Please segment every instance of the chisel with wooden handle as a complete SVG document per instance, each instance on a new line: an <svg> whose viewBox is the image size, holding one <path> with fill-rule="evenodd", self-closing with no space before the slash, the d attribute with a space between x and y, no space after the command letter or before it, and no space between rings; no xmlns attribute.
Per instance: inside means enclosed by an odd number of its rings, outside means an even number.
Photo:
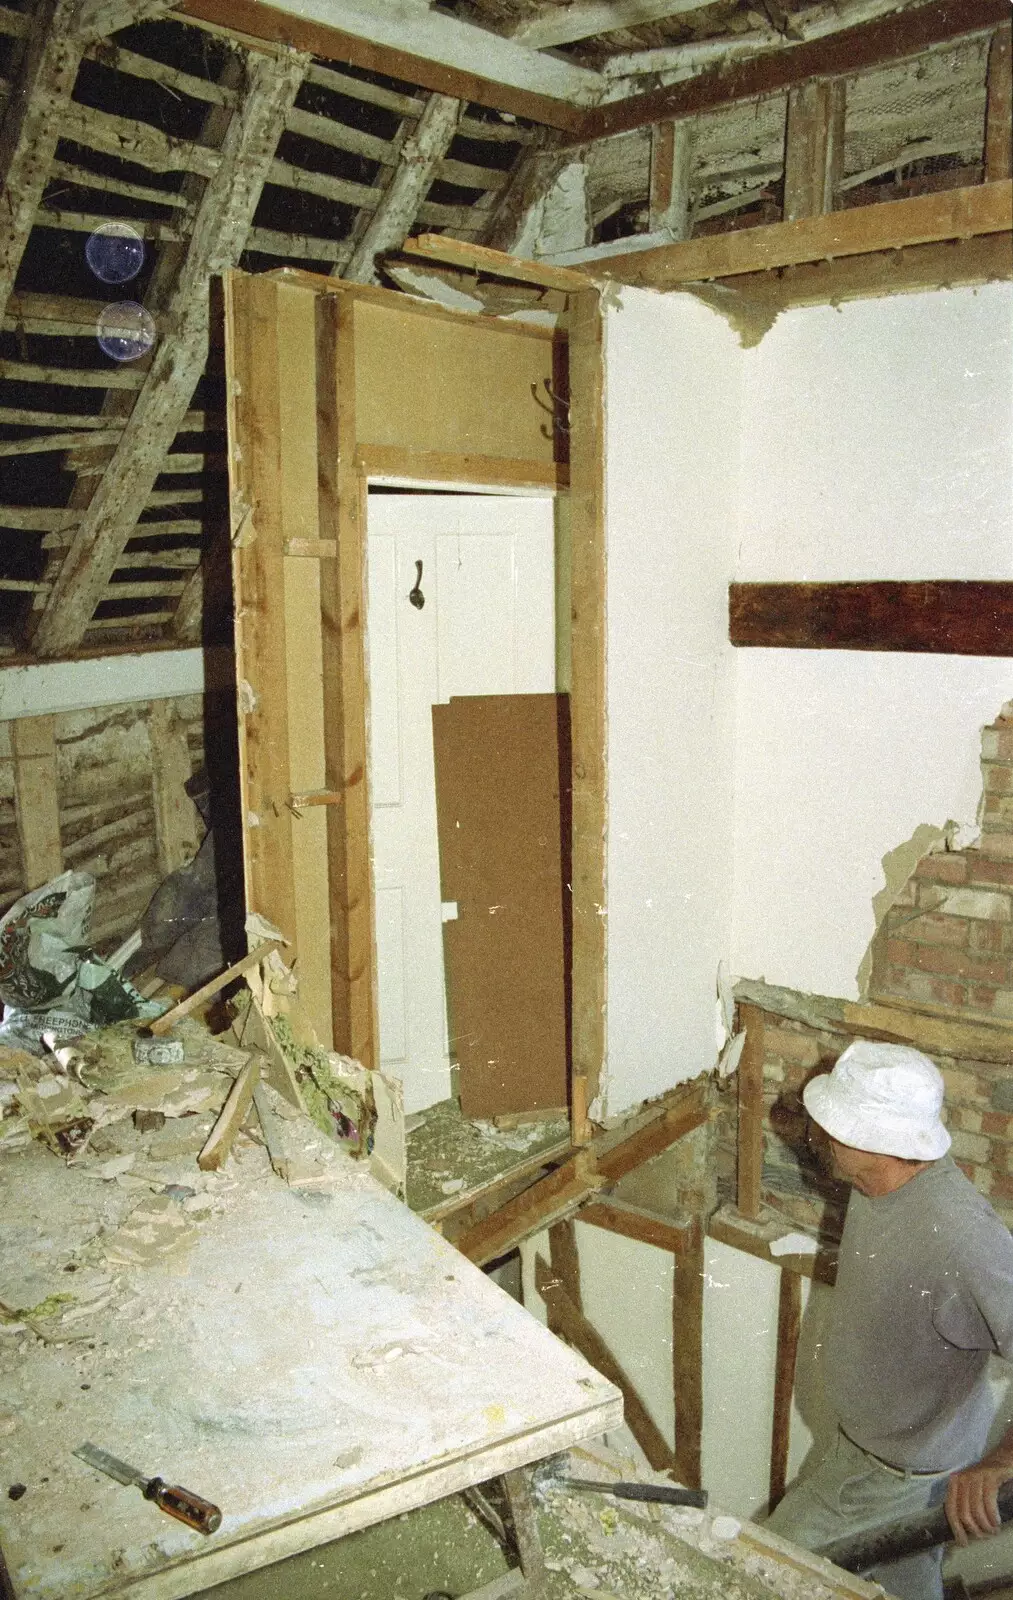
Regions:
<svg viewBox="0 0 1013 1600"><path fill-rule="evenodd" d="M558 1486L610 1495L617 1498L704 1509L708 1501L707 1491L688 1488L680 1486L618 1481L606 1482L583 1480L560 1476L547 1481L554 1487Z"/></svg>
<svg viewBox="0 0 1013 1600"><path fill-rule="evenodd" d="M218 1507L183 1487L166 1484L160 1476L151 1477L90 1443L83 1443L72 1452L94 1468L121 1483L140 1487L144 1496L169 1515L204 1534L213 1534L221 1526L222 1514Z"/></svg>

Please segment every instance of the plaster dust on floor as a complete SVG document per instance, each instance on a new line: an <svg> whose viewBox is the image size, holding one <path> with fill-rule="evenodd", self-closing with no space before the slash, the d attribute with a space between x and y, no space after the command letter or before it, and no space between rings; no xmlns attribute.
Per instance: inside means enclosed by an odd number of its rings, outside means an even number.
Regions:
<svg viewBox="0 0 1013 1600"><path fill-rule="evenodd" d="M840 1592L741 1539L741 1523L716 1511L641 1505L562 1489L554 1480L572 1473L606 1482L620 1474L631 1476L635 1468L600 1444L576 1448L533 1469L535 1500L547 1572L540 1600L831 1600ZM460 1495L437 1503L210 1590L203 1600L422 1600L431 1595L465 1596L505 1573L508 1564L499 1544Z"/></svg>

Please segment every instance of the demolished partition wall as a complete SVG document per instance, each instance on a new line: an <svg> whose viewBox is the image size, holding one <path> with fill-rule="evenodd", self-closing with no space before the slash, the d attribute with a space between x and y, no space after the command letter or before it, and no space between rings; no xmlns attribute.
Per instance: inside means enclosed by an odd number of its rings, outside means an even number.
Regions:
<svg viewBox="0 0 1013 1600"><path fill-rule="evenodd" d="M200 651L115 656L40 666L14 667L0 671L0 903L4 910L28 890L69 869L90 873L98 880L91 936L94 944L107 949L133 931L160 881L194 854L204 830L199 815L182 787L204 760L204 665Z"/></svg>
<svg viewBox="0 0 1013 1600"><path fill-rule="evenodd" d="M606 332L609 638L608 1027L607 1111L716 1064L717 962L724 958L730 975L856 1000L859 971L875 931L874 896L900 890L916 859L904 847L953 821L973 824L979 800L979 734L1013 695L1013 661L949 656L730 649L726 589L731 579L1011 578L1010 285L979 290L944 290L785 313L756 348L742 350L725 322L688 296L624 292L608 314ZM765 1505L769 1486L780 1271L773 1263L709 1238L704 1269L703 1479L720 1503L746 1515ZM576 1222L587 1314L640 1389L657 1425L671 1438L673 1256ZM794 1473L822 1426L809 1380L791 1417L788 1470ZM808 1370L827 1296L821 1287L802 1316L803 1366ZM531 1260L546 1238L524 1247L530 1303L538 1310ZM617 1294L616 1284L635 1285L636 1316Z"/></svg>

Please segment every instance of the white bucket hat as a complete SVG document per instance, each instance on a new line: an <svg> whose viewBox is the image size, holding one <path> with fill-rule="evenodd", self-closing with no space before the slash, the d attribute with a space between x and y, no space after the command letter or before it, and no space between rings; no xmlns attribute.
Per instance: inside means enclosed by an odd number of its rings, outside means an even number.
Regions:
<svg viewBox="0 0 1013 1600"><path fill-rule="evenodd" d="M923 1161L933 1160L945 1154L952 1140L940 1118L944 1089L942 1076L933 1063L918 1051L904 1046L857 1040L842 1053L830 1074L813 1078L803 1089L803 1103L811 1116L835 1141L864 1151Z"/></svg>

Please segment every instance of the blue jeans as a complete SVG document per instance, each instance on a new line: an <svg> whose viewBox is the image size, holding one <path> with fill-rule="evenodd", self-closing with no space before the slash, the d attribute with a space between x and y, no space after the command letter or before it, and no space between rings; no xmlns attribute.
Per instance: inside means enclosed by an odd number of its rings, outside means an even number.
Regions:
<svg viewBox="0 0 1013 1600"><path fill-rule="evenodd" d="M816 1549L835 1540L873 1530L943 1503L950 1472L930 1475L905 1475L885 1466L839 1432L835 1443L813 1473L792 1487L765 1524L778 1534L808 1549ZM942 1600L942 1546L868 1570L863 1575L883 1585L889 1595L902 1600Z"/></svg>

